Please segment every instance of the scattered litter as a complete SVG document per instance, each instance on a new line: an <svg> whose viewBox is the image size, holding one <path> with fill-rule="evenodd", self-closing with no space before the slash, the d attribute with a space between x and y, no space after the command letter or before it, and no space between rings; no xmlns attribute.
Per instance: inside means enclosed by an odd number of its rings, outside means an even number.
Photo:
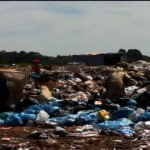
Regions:
<svg viewBox="0 0 150 150"><path fill-rule="evenodd" d="M90 141L92 142L97 140L96 136L107 136L111 135L129 138L133 137L132 142L144 141L150 137L150 90L149 71L148 67L150 63L146 62L135 62L131 63L121 63L112 67L108 66L99 66L95 67L91 66L85 66L75 71L49 71L44 69L40 69L36 73L36 69L29 75L30 81L26 86L24 80L17 81L23 76L19 72L16 77L16 72L9 70L9 74L13 74L11 78L7 75L8 71L1 70L0 84L4 85L4 77L7 76L8 81L12 81L15 86L13 87L5 85L9 91L16 99L9 103L6 110L11 110L9 111L2 111L0 115L0 130L7 131L16 129L12 127L24 127L21 132L28 133L27 139L35 139L40 141L45 140L47 143L57 145L58 141L54 137L91 137ZM29 144L26 142L24 143L19 143L20 149L18 150L26 150L30 148L22 148ZM3 137L0 141L12 141L13 138L7 137ZM124 143L123 139L111 140L117 143ZM32 132L27 128L34 127L36 131ZM18 87L18 93L15 95L14 87ZM77 144L86 142L86 140L78 140ZM138 147L147 148L144 144ZM21 95L19 101L16 95ZM18 86L14 84L25 84ZM83 147L77 145L79 149ZM43 129L37 129L38 126ZM73 145L72 148L78 148ZM47 128L44 131L43 128ZM116 149L118 145L115 145ZM20 88L22 92L21 94Z"/></svg>

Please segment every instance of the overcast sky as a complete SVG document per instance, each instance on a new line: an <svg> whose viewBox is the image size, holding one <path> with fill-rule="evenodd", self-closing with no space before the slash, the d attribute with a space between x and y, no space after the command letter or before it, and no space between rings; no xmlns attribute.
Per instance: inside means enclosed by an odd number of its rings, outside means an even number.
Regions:
<svg viewBox="0 0 150 150"><path fill-rule="evenodd" d="M150 1L81 1L75 1L77 2L69 1L56 1L58 2L50 1L0 1L0 50L15 51L19 51L23 50L28 52L31 51L35 51L39 52L44 55L54 56L59 55L64 55L81 54L93 52L107 53L108 52L117 52L121 48L125 49L136 48L142 51L143 54L150 55Z"/></svg>

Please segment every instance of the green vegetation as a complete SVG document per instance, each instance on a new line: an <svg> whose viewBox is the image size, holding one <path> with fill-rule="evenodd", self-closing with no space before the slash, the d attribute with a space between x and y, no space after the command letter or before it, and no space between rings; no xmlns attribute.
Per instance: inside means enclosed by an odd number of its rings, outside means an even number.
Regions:
<svg viewBox="0 0 150 150"><path fill-rule="evenodd" d="M13 52L6 52L5 50L1 50L3 51L0 51L0 63L1 65L6 64L4 65L10 64L14 64L12 63L23 65L27 65L31 64L34 59L40 59L41 63L44 65L65 65L69 63L67 62L70 62L71 57L69 56L59 56L59 55L56 57L52 57L44 56L39 53L35 52L28 52L28 53L24 51L19 52L19 53L15 51Z"/></svg>

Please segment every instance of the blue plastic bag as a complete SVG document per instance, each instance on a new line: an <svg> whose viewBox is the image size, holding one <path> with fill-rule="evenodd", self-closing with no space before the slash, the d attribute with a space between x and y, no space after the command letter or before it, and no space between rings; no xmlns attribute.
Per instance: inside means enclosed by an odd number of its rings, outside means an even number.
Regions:
<svg viewBox="0 0 150 150"><path fill-rule="evenodd" d="M55 99L51 104L51 106L55 106L59 107L60 106L59 101L58 103Z"/></svg>
<svg viewBox="0 0 150 150"><path fill-rule="evenodd" d="M76 123L76 125L82 126L86 124L95 124L99 122L101 122L98 116L97 117L97 112L93 112L95 113L87 113L89 114L83 113L76 117L75 121Z"/></svg>
<svg viewBox="0 0 150 150"><path fill-rule="evenodd" d="M52 104L47 104L45 103L43 104L30 106L27 108L28 109L24 111L25 113L30 112L33 114L35 114L33 113L37 114L42 110L43 110L48 113L51 117L55 117L57 112L59 111L60 107L54 106L50 105ZM53 105L56 105L56 103L53 103Z"/></svg>
<svg viewBox="0 0 150 150"><path fill-rule="evenodd" d="M133 136L135 133L136 132L132 130L127 128L125 128L117 130L118 133L124 136L124 135L129 136Z"/></svg>
<svg viewBox="0 0 150 150"><path fill-rule="evenodd" d="M121 118L128 118L130 114L135 110L133 109L128 107L124 107L116 111L112 114L111 120L117 120Z"/></svg>
<svg viewBox="0 0 150 150"><path fill-rule="evenodd" d="M42 109L42 105L32 105L34 106L30 106L26 108L29 109L37 111L41 111Z"/></svg>
<svg viewBox="0 0 150 150"><path fill-rule="evenodd" d="M132 105L136 106L137 104L137 103L134 99L130 99L130 105Z"/></svg>
<svg viewBox="0 0 150 150"><path fill-rule="evenodd" d="M57 112L59 112L60 107L49 105L51 104L44 104L43 106L42 104L42 109L46 112L52 117L55 117Z"/></svg>
<svg viewBox="0 0 150 150"><path fill-rule="evenodd" d="M6 119L4 123L5 125L14 126L21 126L25 125L25 123L20 116L21 115L17 113L13 113L15 114L12 114Z"/></svg>
<svg viewBox="0 0 150 150"><path fill-rule="evenodd" d="M0 126L4 125L4 120L0 119Z"/></svg>
<svg viewBox="0 0 150 150"><path fill-rule="evenodd" d="M146 112L142 114L137 118L137 121L150 121L150 112Z"/></svg>
<svg viewBox="0 0 150 150"><path fill-rule="evenodd" d="M48 119L49 121L57 123L58 126L70 126L75 125L75 121L76 115L71 115L69 114L63 117L57 117Z"/></svg>
<svg viewBox="0 0 150 150"><path fill-rule="evenodd" d="M41 104L39 105L35 105L27 107L27 109L23 111L24 113L29 114L36 114L37 115L42 109L42 105Z"/></svg>
<svg viewBox="0 0 150 150"><path fill-rule="evenodd" d="M53 106L60 106L59 102L57 101L59 100L54 97L51 97L49 100L53 102L49 103Z"/></svg>
<svg viewBox="0 0 150 150"><path fill-rule="evenodd" d="M20 117L24 120L35 120L36 119L36 115L34 114L29 114L22 112L21 114L20 112Z"/></svg>
<svg viewBox="0 0 150 150"><path fill-rule="evenodd" d="M123 127L128 127L134 124L133 123L133 122L125 118L120 119L115 121L105 121L105 122L93 125L93 126L95 129L110 130L117 130Z"/></svg>
<svg viewBox="0 0 150 150"><path fill-rule="evenodd" d="M27 109L23 111L24 113L29 114L36 114L36 116L39 112L39 110L37 110Z"/></svg>
<svg viewBox="0 0 150 150"><path fill-rule="evenodd" d="M88 115L89 119L89 121L88 119L89 124L95 124L101 122L101 119L98 117L97 112L93 112L95 113L92 113Z"/></svg>

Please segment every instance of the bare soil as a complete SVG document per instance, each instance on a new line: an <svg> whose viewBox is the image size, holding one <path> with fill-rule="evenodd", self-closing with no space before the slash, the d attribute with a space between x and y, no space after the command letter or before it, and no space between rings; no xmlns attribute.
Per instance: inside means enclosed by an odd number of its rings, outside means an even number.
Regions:
<svg viewBox="0 0 150 150"><path fill-rule="evenodd" d="M95 137L59 137L51 139L42 140L38 140L30 139L26 136L30 135L33 131L42 130L46 128L36 127L1 127L0 130L0 150L16 150L20 148L20 150L50 150L72 150L76 149L87 150L98 150L102 149L113 150L128 150L139 149L140 145L144 145L145 142L139 141L133 142L133 139L136 139L134 138L127 138L119 136L115 136L107 135L109 136L103 135L102 135Z"/></svg>

